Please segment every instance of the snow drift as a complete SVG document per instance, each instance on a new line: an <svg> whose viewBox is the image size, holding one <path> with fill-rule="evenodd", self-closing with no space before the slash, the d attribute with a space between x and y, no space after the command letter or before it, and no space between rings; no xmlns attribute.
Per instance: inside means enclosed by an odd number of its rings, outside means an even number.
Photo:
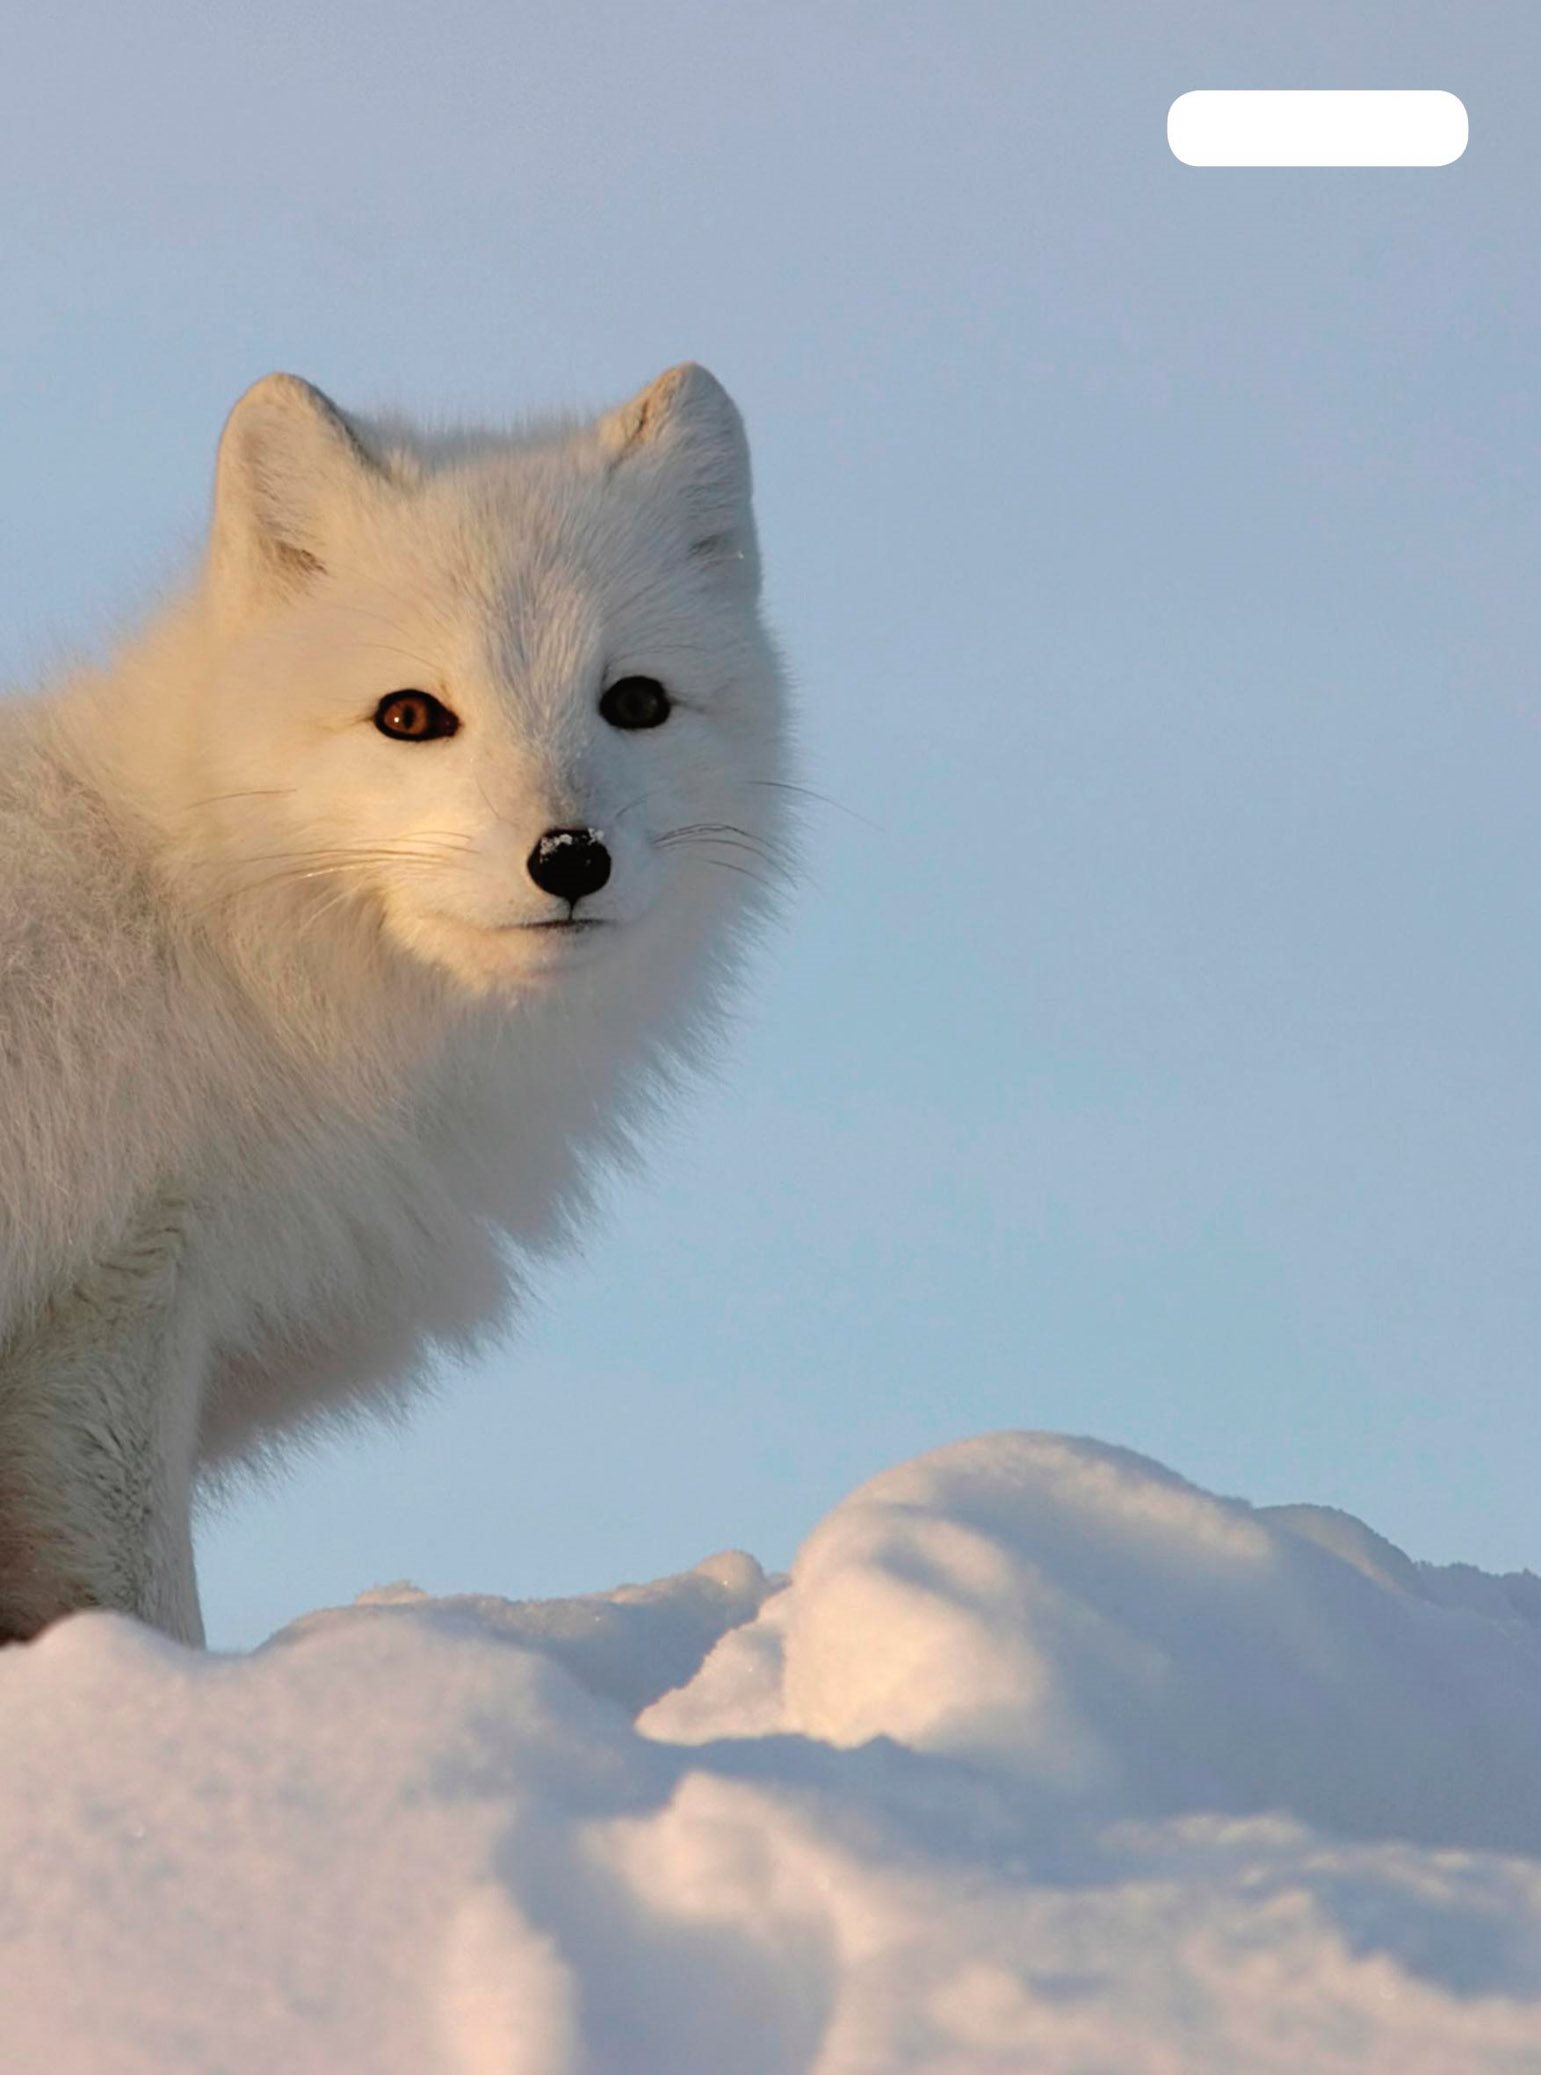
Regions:
<svg viewBox="0 0 1541 2075"><path fill-rule="evenodd" d="M0 1789L0 2064L13 2071L452 2071L452 2075L887 2075L1025 2075L1026 2070L1541 2071L1541 1582L1417 1564L1350 1517L1315 1507L1259 1509L1205 1494L1148 1460L1089 1441L1011 1432L954 1445L875 1478L815 1529L785 1582L730 1553L678 1578L573 1601L430 1600L402 1586L296 1624L250 1657L199 1657L112 1616L78 1616L0 1660L6 1766Z"/></svg>

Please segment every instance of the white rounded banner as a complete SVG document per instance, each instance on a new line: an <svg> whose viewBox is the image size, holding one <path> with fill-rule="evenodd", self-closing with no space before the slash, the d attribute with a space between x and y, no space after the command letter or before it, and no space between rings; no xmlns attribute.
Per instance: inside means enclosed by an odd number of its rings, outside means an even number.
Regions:
<svg viewBox="0 0 1541 2075"><path fill-rule="evenodd" d="M1442 90L1200 90L1184 93L1171 104L1166 122L1172 153L1185 164L1198 167L1439 167L1458 160L1466 149L1470 124L1460 97Z"/></svg>

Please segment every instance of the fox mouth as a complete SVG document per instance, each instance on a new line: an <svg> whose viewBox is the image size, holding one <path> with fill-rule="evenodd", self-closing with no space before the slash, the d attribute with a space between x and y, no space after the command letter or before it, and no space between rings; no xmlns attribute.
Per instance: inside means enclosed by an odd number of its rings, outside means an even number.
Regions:
<svg viewBox="0 0 1541 2075"><path fill-rule="evenodd" d="M568 918L534 921L512 926L524 930L579 935L612 926L605 918Z"/></svg>

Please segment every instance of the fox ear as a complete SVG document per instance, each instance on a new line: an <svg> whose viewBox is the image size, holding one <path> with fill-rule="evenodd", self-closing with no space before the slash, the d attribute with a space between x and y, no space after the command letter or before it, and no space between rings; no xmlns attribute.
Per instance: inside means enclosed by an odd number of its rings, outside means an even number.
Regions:
<svg viewBox="0 0 1541 2075"><path fill-rule="evenodd" d="M703 366L687 362L670 368L639 394L598 421L600 441L612 470L650 467L662 482L675 484L687 517L692 553L744 587L752 597L759 586L759 560L751 501L752 482L748 444L740 414L726 390Z"/></svg>
<svg viewBox="0 0 1541 2075"><path fill-rule="evenodd" d="M297 591L326 568L330 546L347 514L386 481L384 473L338 408L315 387L295 376L276 372L259 380L238 400L225 424L218 452L210 559L211 578L224 606L238 614Z"/></svg>

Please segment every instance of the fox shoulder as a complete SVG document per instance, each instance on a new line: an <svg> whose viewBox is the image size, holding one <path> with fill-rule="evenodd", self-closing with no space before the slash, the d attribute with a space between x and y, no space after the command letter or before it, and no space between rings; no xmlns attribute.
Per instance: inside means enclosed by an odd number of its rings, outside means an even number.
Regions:
<svg viewBox="0 0 1541 2075"><path fill-rule="evenodd" d="M179 1079L168 1042L174 1035L175 1005L168 987L164 941L145 885L100 798L34 736L25 704L0 719L0 1336L24 1291L46 1293L66 1264L116 1226L124 1206L151 1185L161 1160Z"/></svg>

